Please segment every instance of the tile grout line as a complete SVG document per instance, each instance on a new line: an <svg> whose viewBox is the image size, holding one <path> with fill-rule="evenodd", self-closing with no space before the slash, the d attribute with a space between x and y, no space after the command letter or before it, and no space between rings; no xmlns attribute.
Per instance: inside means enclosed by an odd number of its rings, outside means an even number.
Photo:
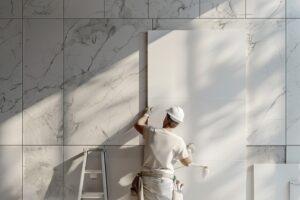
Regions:
<svg viewBox="0 0 300 200"><path fill-rule="evenodd" d="M245 0L245 9L244 7L245 11L244 10L245 13L245 19L247 19L247 0Z"/></svg>
<svg viewBox="0 0 300 200"><path fill-rule="evenodd" d="M154 25L153 27L154 19L151 19L151 28L152 32L153 30Z"/></svg>
<svg viewBox="0 0 300 200"><path fill-rule="evenodd" d="M64 36L65 26L64 21L65 23L64 17L65 19L65 0L63 0L63 11L62 28L62 160L63 164L62 165L63 169L62 176L62 197L63 200L65 199L65 164L64 159L65 161L64 149L65 151L64 144L64 139L65 139L64 135L65 129L64 124L65 126L64 119L64 100L65 96L64 83L64 68L65 58L64 54L65 50L65 40Z"/></svg>
<svg viewBox="0 0 300 200"><path fill-rule="evenodd" d="M271 145L273 144L269 145L271 144L267 144L265 145L246 145L246 147L267 147L265 146L272 147L285 147L285 144L279 145L273 145L275 144Z"/></svg>
<svg viewBox="0 0 300 200"><path fill-rule="evenodd" d="M77 17L79 18L72 17L60 18L62 17L52 18L30 18L26 17L22 18L15 18L9 17L11 18L0 18L0 20L17 19L25 19L36 20L41 19L39 20L48 19L100 19L98 20L105 19L114 19L118 20L125 19L131 20L130 19L134 20L137 19L149 19L168 20L225 20L223 19L232 20L243 20L247 19L268 20L273 20L296 19L300 19L300 17L296 18L297 17L286 17L288 18L282 17L276 17L272 18L268 17L267 18L253 17L246 18L242 17L231 18L227 17L221 18L204 17L196 18L166 18L150 18L152 17L146 18L137 18L139 17L131 18L109 18L91 17L90 18L86 17Z"/></svg>
<svg viewBox="0 0 300 200"><path fill-rule="evenodd" d="M201 13L201 0L199 0L199 5L198 10L199 14L197 18L200 19Z"/></svg>
<svg viewBox="0 0 300 200"><path fill-rule="evenodd" d="M104 20L106 17L106 9L105 8L106 4L106 0L103 0L103 5L104 3L103 7L104 5Z"/></svg>
<svg viewBox="0 0 300 200"><path fill-rule="evenodd" d="M0 147L21 147L19 146L28 147L58 147L65 146L63 147L78 146L105 146L107 147L112 146L110 147L119 146L129 147L132 146L144 146L139 144L125 145L118 144L112 145L102 144L98 145L100 144L67 144L69 145L55 144L51 145L47 144L39 144L29 145L31 144L27 145L19 145L17 144L3 145L4 144L0 145ZM291 146L300 146L298 145L288 145Z"/></svg>
<svg viewBox="0 0 300 200"><path fill-rule="evenodd" d="M21 47L21 51L22 68L21 72L22 76L22 80L21 78L22 84L22 107L21 105L22 113L22 132L22 162L21 166L22 174L22 182L21 184L22 188L21 195L21 199L23 200L24 196L24 165L23 167L24 163L24 141L23 135L24 131L23 124L23 116L24 106L23 104L24 100L23 95L24 87L23 76L24 72L23 71L24 62L23 55L24 39L24 24L23 20L24 10L24 4L23 0L22 0L22 4L21 9L22 7L21 16L22 14L21 25L22 32L21 39L22 44Z"/></svg>
<svg viewBox="0 0 300 200"><path fill-rule="evenodd" d="M288 140L287 135L287 0L285 0L285 163L287 163L287 138Z"/></svg>

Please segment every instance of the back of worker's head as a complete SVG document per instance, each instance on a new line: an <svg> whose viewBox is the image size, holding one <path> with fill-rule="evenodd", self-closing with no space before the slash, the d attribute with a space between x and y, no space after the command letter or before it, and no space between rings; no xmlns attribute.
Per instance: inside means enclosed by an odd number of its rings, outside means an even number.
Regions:
<svg viewBox="0 0 300 200"><path fill-rule="evenodd" d="M179 125L179 124L183 122L184 116L184 112L182 108L178 106L174 106L170 108L167 111L166 122L169 127L174 128Z"/></svg>

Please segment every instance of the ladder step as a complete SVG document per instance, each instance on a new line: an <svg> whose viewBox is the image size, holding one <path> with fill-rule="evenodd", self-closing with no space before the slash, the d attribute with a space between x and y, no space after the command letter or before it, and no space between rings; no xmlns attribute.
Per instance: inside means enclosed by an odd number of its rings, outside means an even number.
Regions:
<svg viewBox="0 0 300 200"><path fill-rule="evenodd" d="M102 172L102 170L85 170L85 173L88 174L101 174Z"/></svg>
<svg viewBox="0 0 300 200"><path fill-rule="evenodd" d="M82 194L81 197L81 198L92 199L104 198L104 193L102 192L86 192Z"/></svg>

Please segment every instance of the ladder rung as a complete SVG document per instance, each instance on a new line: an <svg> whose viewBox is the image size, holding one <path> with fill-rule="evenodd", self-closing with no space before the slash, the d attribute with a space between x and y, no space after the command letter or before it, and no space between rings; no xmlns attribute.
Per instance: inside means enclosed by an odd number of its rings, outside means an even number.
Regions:
<svg viewBox="0 0 300 200"><path fill-rule="evenodd" d="M88 174L101 174L102 172L102 170L85 170L85 173Z"/></svg>
<svg viewBox="0 0 300 200"><path fill-rule="evenodd" d="M81 197L82 198L91 199L104 198L104 193L102 192L86 192L82 194Z"/></svg>

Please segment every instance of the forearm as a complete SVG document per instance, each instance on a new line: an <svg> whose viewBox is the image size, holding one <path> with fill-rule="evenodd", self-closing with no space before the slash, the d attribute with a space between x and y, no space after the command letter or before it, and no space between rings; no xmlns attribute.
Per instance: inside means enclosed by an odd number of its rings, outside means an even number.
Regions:
<svg viewBox="0 0 300 200"><path fill-rule="evenodd" d="M146 111L141 118L137 121L134 127L140 134L143 134L144 128L147 124L148 122L149 115Z"/></svg>
<svg viewBox="0 0 300 200"><path fill-rule="evenodd" d="M137 122L136 124L142 126L149 124L148 123L149 114L145 113Z"/></svg>

